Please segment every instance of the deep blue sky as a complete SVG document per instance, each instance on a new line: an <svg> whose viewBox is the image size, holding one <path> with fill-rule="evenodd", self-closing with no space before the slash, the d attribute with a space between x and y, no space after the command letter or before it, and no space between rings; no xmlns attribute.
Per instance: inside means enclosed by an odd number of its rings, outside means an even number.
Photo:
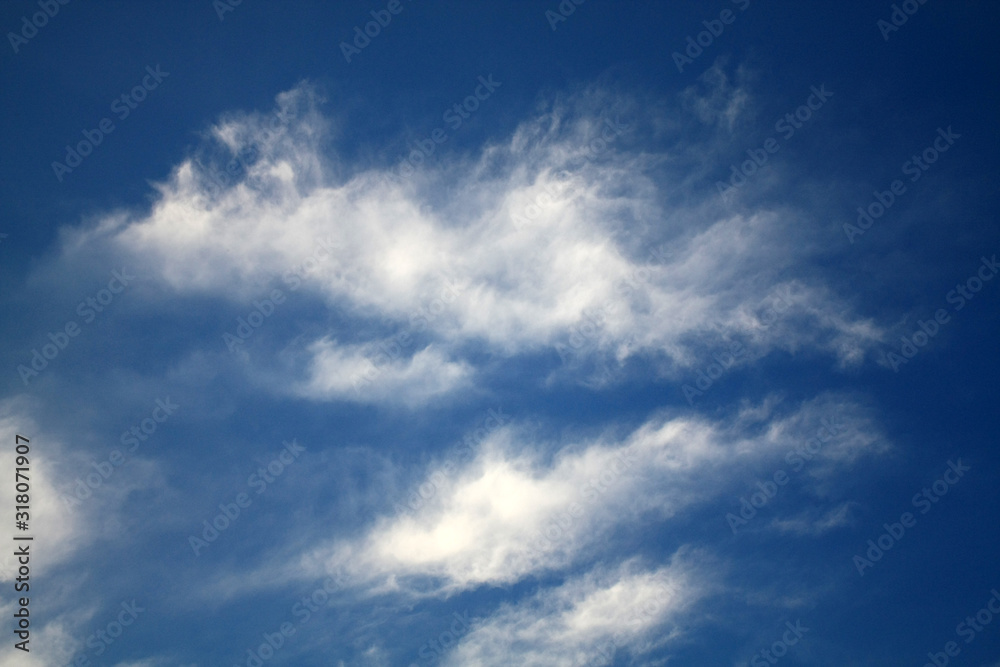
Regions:
<svg viewBox="0 0 1000 667"><path fill-rule="evenodd" d="M922 665L955 641L949 665L1000 666L1000 618L971 633L962 624L1000 590L996 435L1000 281L991 280L998 253L998 69L993 2L927 0L885 40L877 22L893 20L889 2L443 2L399 0L400 12L348 63L340 46L388 3L243 2L221 17L212 2L66 3L15 52L9 35L40 10L37 1L0 4L0 137L0 336L0 438L28 435L33 442L31 653L19 652L6 632L0 666L94 664L136 667L240 665L287 621L295 629L265 665L761 665L773 649L783 665ZM52 166L107 117L115 127L73 171L57 178ZM862 575L855 560L906 511L916 523ZM790 478L734 532L726 519L780 470ZM674 56L725 10L723 30L679 73ZM249 503L217 539L197 547L204 525L245 492ZM905 189L862 235L848 226L898 179ZM918 495L960 462L969 468L924 515ZM844 426L809 462L791 456L831 417ZM144 610L109 647L93 639L134 599ZM723 200L717 187L753 155L768 162ZM410 175L399 166L440 127L444 138ZM905 364L893 361L921 324L935 334ZM145 79L151 91L122 119L113 103ZM904 163L953 137L916 181ZM775 123L811 100L814 109L789 138ZM332 577L339 580L308 617L295 605ZM85 479L119 450L126 461L88 491ZM4 616L13 614L12 561L2 560ZM455 128L447 112L478 92L477 108ZM66 343L36 374L27 369L49 340ZM242 160L229 185L211 180L235 155ZM809 630L788 646L781 636L797 622ZM13 484L3 483L4 511L13 515ZM539 543L539 535L562 522L557 540ZM130 428L148 437L128 453ZM88 317L86 298L108 301ZM559 7L576 9L552 28ZM80 335L59 337L71 321Z"/></svg>

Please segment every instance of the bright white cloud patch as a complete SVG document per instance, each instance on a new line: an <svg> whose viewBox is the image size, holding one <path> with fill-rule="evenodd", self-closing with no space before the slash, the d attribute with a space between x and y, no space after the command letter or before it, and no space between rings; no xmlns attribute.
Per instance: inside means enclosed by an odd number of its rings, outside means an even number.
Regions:
<svg viewBox="0 0 1000 667"><path fill-rule="evenodd" d="M597 569L583 576L571 579L557 588L545 590L514 605L503 605L493 616L474 624L471 630L445 658L443 665L517 665L550 667L609 664L610 659L621 650L642 651L678 635L680 615L704 594L704 586L690 564L676 555L671 565L651 570L640 569L635 562L627 562L613 570Z"/></svg>
<svg viewBox="0 0 1000 667"><path fill-rule="evenodd" d="M381 387L353 388L377 339L352 341L334 329L307 346L306 378L297 370L291 382L310 397L382 401L407 390L411 403L462 388L471 373L464 360L470 344L508 355L546 350L604 356L619 362L635 354L665 360L661 373L698 364L706 350L730 340L741 340L755 359L773 349L819 348L845 364L858 362L883 333L874 322L854 315L847 303L820 283L779 278L807 262L819 250L799 241L800 212L766 211L747 216L731 214L713 200L666 204L652 176L669 179L683 168L672 155L639 153L643 134L658 133L639 105L617 104L614 118L600 109L601 96L593 90L557 103L552 112L523 124L510 139L490 146L475 158L437 162L404 180L383 167L347 172L323 158L326 127L310 89L304 86L279 96L277 114L233 116L216 125L212 133L243 171L223 188L212 170L186 160L159 189L160 196L147 216L113 218L67 245L79 249L102 238L172 289L250 299L261 296L259 281L272 275L274 286L304 290L356 321L378 321L422 339L385 367ZM722 108L728 124L746 103L744 87L715 86L699 109ZM763 308L782 295L779 321L764 320ZM679 128L687 111L673 110ZM440 297L443 284L450 288L447 304Z"/></svg>
<svg viewBox="0 0 1000 667"><path fill-rule="evenodd" d="M115 3L94 13L65 0L19 0L7 23L18 57L3 64L11 85L0 251L8 398L0 398L1 470L14 468L14 434L31 438L31 591L15 591L17 555L0 550L0 615L8 619L0 666L178 667L320 665L335 667L597 666L922 664L956 638L957 614L976 616L995 585L976 564L1000 549L990 510L997 466L985 419L995 412L997 241L990 80L997 63L967 34L996 24L973 10L993 3L930 3L885 44L870 22L907 13L908 0L867 19L850 10L818 15L751 0L711 3L502 3L328 2ZM19 593L31 599L31 652L16 651L11 631ZM8 546L16 532L14 479L0 485ZM961 658L980 666L994 637L980 632ZM951 567L936 590L926 573L936 565ZM209 54L208 67L190 67L192 53Z"/></svg>
<svg viewBox="0 0 1000 667"><path fill-rule="evenodd" d="M757 410L747 410L729 423L674 416L656 416L621 439L611 435L560 445L536 441L511 426L494 432L477 450L434 466L416 484L416 494L395 503L396 512L377 521L366 535L354 540L339 540L304 557L298 576L318 576L322 572L346 572L356 585L375 591L402 590L415 595L449 593L481 586L510 584L532 576L587 562L602 550L607 534L651 530L650 525L665 526L678 514L708 500L745 493L743 487L735 491L731 480L743 477L748 466L763 468L762 477L770 475L767 465L782 466L821 492L827 482L844 474L859 456L881 453L887 447L862 407L837 396L823 396L779 415L770 400ZM809 523L798 532L810 535L841 524L845 517L835 513ZM807 457L792 471L785 456L801 449ZM829 423L835 424L836 436L821 442L814 436ZM790 530L802 524L801 516L778 519ZM720 536L729 533L722 509L716 517ZM546 450L554 453L547 463L541 458ZM767 518L755 527L766 528Z"/></svg>
<svg viewBox="0 0 1000 667"><path fill-rule="evenodd" d="M306 85L279 96L277 114L226 116L209 135L240 168L224 181L198 157L176 167L147 215L110 215L90 230L65 234L64 254L111 253L143 269L145 284L161 291L236 300L254 308L225 342L249 377L275 394L312 400L421 407L489 387L490 360L549 353L553 361L537 377L554 381L596 359L620 367L637 356L663 377L689 376L735 341L747 351L736 363L752 362L774 350L823 352L841 366L859 363L884 334L878 323L859 316L811 271L802 270L821 252L800 235L800 212L776 209L734 214L714 200L664 197L662 182L685 183L685 113L729 136L750 103L746 89L710 75L708 93L688 90L676 111L657 110L654 119L637 104L617 103L609 114L595 90L566 99L473 157L440 160L403 180L387 166L347 169L325 156L329 122L319 114L315 96ZM574 572L566 581L506 605L478 621L446 657L446 664L602 665L619 651L646 653L681 633L676 615L704 595L703 582L678 555L669 567L640 569L633 553L612 551L608 537L651 535L708 502L745 494L745 470L780 464L812 438L824 420L834 420L841 432L799 466L817 498L860 457L886 450L865 409L844 397L822 396L791 409L772 397L720 420L658 412L637 426L553 442L541 441L525 428L502 427L466 457L398 473L395 478L415 480L422 502L376 518L349 537L308 525L281 565L257 564L257 576L237 578L226 572L206 589L234 593L342 573L357 600L393 595L405 604ZM778 507L752 527L809 538L849 523L849 507L786 516ZM280 338L273 327L244 346L262 322L294 308L292 292L311 305L302 346ZM673 134L676 149L654 153L643 140ZM185 365L200 367L214 358L199 349ZM388 661L377 641L368 650L373 663ZM724 508L717 515L719 537L729 535Z"/></svg>
<svg viewBox="0 0 1000 667"><path fill-rule="evenodd" d="M19 434L29 439L28 445L29 508L28 534L37 534L44 543L44 548L37 548L31 566L46 568L65 560L95 537L82 517L74 516L60 500L61 493L70 486L70 467L65 465L65 457L61 444L48 439L44 431L39 429L32 418L28 401L14 399L0 402L0 441L7 444L5 454L11 479L0 486L0 502L12 512L15 505L16 491L13 478L15 437ZM0 561L0 581L12 583L17 575L17 562L12 549L5 549ZM23 534L10 523L3 530L9 544L11 536Z"/></svg>
<svg viewBox="0 0 1000 667"><path fill-rule="evenodd" d="M310 352L314 355L309 379L293 390L301 396L318 398L336 398L366 402L394 402L421 404L434 397L449 393L459 387L468 386L473 369L466 363L448 361L435 346L428 346L408 358L401 358L395 348L377 344L340 346L327 339L313 343Z"/></svg>

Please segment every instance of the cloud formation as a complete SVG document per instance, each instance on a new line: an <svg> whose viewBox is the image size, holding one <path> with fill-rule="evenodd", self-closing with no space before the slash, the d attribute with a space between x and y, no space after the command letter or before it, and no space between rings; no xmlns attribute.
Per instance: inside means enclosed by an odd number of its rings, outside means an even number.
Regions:
<svg viewBox="0 0 1000 667"><path fill-rule="evenodd" d="M730 339L743 342L754 360L774 350L818 350L842 365L858 364L884 334L879 324L857 314L813 272L803 270L819 251L797 239L798 211L770 210L734 215L712 199L668 201L656 182L680 176L685 163L683 133L658 129L641 106L591 89L560 99L546 112L474 155L442 158L403 180L387 164L349 171L326 156L329 122L319 114L317 94L306 84L279 96L275 114L228 116L209 132L225 157L237 162L237 175L220 185L217 173L192 156L157 187L159 195L148 214L110 216L66 242L66 254L97 244L111 248L168 290L248 301L269 293L262 285L304 292L345 318L304 347L284 378L300 395L327 400L389 401L406 393L411 404L462 389L474 378L470 352L483 348L502 356L568 351L619 365L631 358L652 359L661 373L675 377L701 362L708 351ZM673 113L677 128L685 128L685 108L726 108L727 124L749 104L745 86L729 84L719 67L710 71L708 92L690 89ZM401 332L410 336L404 349L378 369L382 379L359 386L358 377L370 370L380 342ZM785 309L778 323L762 322L764 303L781 293ZM350 321L374 334L358 340ZM587 346L572 344L586 326Z"/></svg>

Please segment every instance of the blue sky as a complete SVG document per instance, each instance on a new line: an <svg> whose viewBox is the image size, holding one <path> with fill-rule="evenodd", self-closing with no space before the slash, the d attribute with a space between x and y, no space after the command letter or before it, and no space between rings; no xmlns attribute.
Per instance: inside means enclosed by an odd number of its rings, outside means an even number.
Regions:
<svg viewBox="0 0 1000 667"><path fill-rule="evenodd" d="M176 666L744 665L1000 665L1000 586L996 442L998 281L996 6L983 2L525 2L66 2L46 0L1 5L0 308L3 468L14 470L16 434L31 439L30 653L15 648L16 558L2 556L3 665ZM13 480L0 486L9 537L15 537Z"/></svg>

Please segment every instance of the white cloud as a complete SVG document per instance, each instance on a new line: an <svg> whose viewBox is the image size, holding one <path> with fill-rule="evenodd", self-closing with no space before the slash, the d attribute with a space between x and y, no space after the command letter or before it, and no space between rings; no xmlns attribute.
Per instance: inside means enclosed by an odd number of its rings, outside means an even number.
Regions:
<svg viewBox="0 0 1000 667"><path fill-rule="evenodd" d="M618 362L633 354L665 359L660 372L669 373L699 363L714 344L733 337L745 339L752 360L774 349L816 348L834 356L840 364L856 364L883 335L878 324L852 314L848 304L815 279L781 277L800 274L820 249L801 240L799 211L767 211L735 216L713 201L689 197L686 204L665 204L661 190L684 167L669 154L641 152L642 134L652 132L640 106L590 90L557 102L551 112L524 123L508 141L489 145L475 160L442 155L405 181L387 177L388 169L374 168L343 174L320 142L327 122L318 115L311 90L304 86L278 97L280 109L295 109L294 117L275 131L265 130L262 116L230 116L213 133L233 154L253 145L259 156L245 165L248 178L220 190L191 159L182 163L159 189L159 197L147 216L110 216L93 230L67 235L65 253L106 243L169 288L185 292L207 292L247 301L262 296L254 281L268 275L283 277L282 286L296 285L357 321L379 320L424 338L388 369L383 387L361 395L368 400L386 400L402 391L412 392L412 402L463 388L470 371L463 360L469 346L482 344L504 356L550 349L566 342L588 313L602 312L602 323L589 354L611 356ZM351 341L331 330L316 338L289 381L314 398L343 399L349 394L344 376L360 367L370 341ZM594 153L592 140L607 128L597 111L600 101L634 115L612 141L612 149ZM789 295L789 310L764 334L755 307L779 287ZM459 297L430 314L443 279L453 285ZM722 115L732 116L741 94L724 87L711 94L730 99ZM317 239L336 240L305 272L303 262L316 255Z"/></svg>
<svg viewBox="0 0 1000 667"><path fill-rule="evenodd" d="M0 441L7 443L5 455L8 459L5 463L11 471L11 482L0 485L0 503L13 511L16 496L13 475L16 436L20 435L28 439L28 460L29 510L28 531L22 533L13 527L13 515L2 533L8 540L15 535L27 535L37 536L32 544L32 569L46 569L71 557L75 551L93 540L95 536L87 522L71 515L59 499L63 489L69 486L69 481L63 476L67 455L61 443L51 440L31 416L30 401L24 398L15 398L0 402ZM17 564L12 549L6 549L0 560L0 581L12 582L16 576Z"/></svg>
<svg viewBox="0 0 1000 667"><path fill-rule="evenodd" d="M30 640L28 644L29 652L25 652L13 647L13 634L0 647L0 667L47 667L68 664L73 657L79 643L72 635L70 629L78 627L89 618L92 612L75 618L73 614L62 614L55 618L47 618L39 625L37 619L32 623ZM2 604L0 611L6 619L12 618L16 608L13 604ZM31 611L37 613L37 607Z"/></svg>
<svg viewBox="0 0 1000 667"><path fill-rule="evenodd" d="M434 346L428 346L408 358L389 356L396 348L383 347L376 344L337 346L334 341L325 339L312 343L309 350L313 356L309 379L293 388L293 393L310 398L337 398L362 402L398 402L418 404L468 385L474 369L467 363L450 361Z"/></svg>
<svg viewBox="0 0 1000 667"><path fill-rule="evenodd" d="M433 465L417 486L425 491L423 504L409 511L398 504L396 514L378 519L362 537L330 541L309 551L294 568L297 576L315 576L344 570L356 585L374 591L401 590L414 595L433 595L474 588L484 584L501 585L583 562L601 553L604 536L614 531L643 530L640 520L663 522L696 503L716 498L744 476L747 466L762 467L812 439L823 418L832 419L841 427L840 439L854 443L849 456L831 444L815 458L810 471L820 486L844 472L869 445L871 454L887 448L862 408L838 396L823 396L777 416L769 400L761 410L746 409L729 422L710 423L701 419L664 415L653 418L622 438L609 433L582 441L557 444L536 441L527 432L508 427L493 432L467 462L451 460ZM719 534L725 533L725 506L719 506ZM825 517L815 525L834 526L836 517Z"/></svg>
<svg viewBox="0 0 1000 667"><path fill-rule="evenodd" d="M77 480L92 475L100 477L86 453L61 442L36 423L32 399L22 396L0 402L0 441L9 443L9 463L13 464L15 436L19 434L29 439L29 531L22 533L9 524L2 533L8 544L14 544L11 535L31 534L28 590L20 592L30 600L29 608L32 620L29 654L15 649L11 640L0 647L0 667L67 664L83 646L82 638L100 606L90 597L82 598L80 592L88 578L78 572L65 578L60 564L71 571L87 564L79 558L97 540L110 540L118 538L122 505L129 491L140 485L147 490L160 478L157 466L147 462L129 462L131 481L110 478L110 482L102 480L99 490L71 508L63 500L73 495ZM12 588L20 566L12 546L0 558L0 581ZM0 503L12 509L15 504L15 489L13 483L0 485ZM0 606L0 614L11 619L16 608L13 601ZM38 595L40 581L45 594Z"/></svg>
<svg viewBox="0 0 1000 667"><path fill-rule="evenodd" d="M633 560L613 569L598 568L512 605L504 605L490 617L476 624L443 659L443 665L518 665L551 667L608 664L611 656L625 648L641 652L682 634L679 616L704 594L704 586L690 564L676 556L670 565L651 570L641 570Z"/></svg>

